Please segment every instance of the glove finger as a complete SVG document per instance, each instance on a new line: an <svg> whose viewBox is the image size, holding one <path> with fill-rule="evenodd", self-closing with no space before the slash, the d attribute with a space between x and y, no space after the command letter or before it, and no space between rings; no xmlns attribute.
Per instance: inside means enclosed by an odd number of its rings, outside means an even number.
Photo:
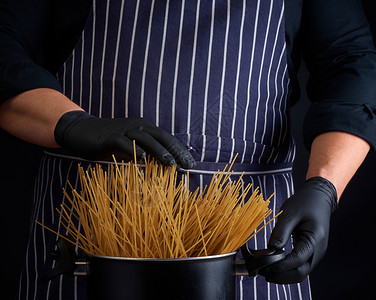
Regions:
<svg viewBox="0 0 376 300"><path fill-rule="evenodd" d="M127 156L125 157L128 161L128 159L133 159L134 155L134 148L133 143L131 140L124 136L120 136L117 138L111 143L114 148L119 150L125 154ZM145 151L140 147L136 144L135 146L136 156L137 159L141 159L145 157L146 155ZM119 155L115 155L117 156L121 158L122 158L121 154Z"/></svg>
<svg viewBox="0 0 376 300"><path fill-rule="evenodd" d="M269 239L268 246L270 248L280 249L284 248L290 239L291 236L296 226L299 221L295 216L288 212L282 212L278 219Z"/></svg>
<svg viewBox="0 0 376 300"><path fill-rule="evenodd" d="M148 152L155 157L162 163L166 165L171 166L175 164L175 160L174 158L165 147L162 146L154 137L150 135L146 132L144 131L136 130L134 131L128 131L127 135L129 139L134 139L138 145L139 145Z"/></svg>
<svg viewBox="0 0 376 300"><path fill-rule="evenodd" d="M283 260L274 264L267 268L267 272L284 272L295 269L299 268L308 262L311 266L312 255L313 257L314 248L312 244L308 238L301 238L297 240L293 249Z"/></svg>
<svg viewBox="0 0 376 300"><path fill-rule="evenodd" d="M273 283L280 284L285 284L298 283L304 280L309 274L311 270L311 266L309 262L306 262L306 263L295 269L290 270L282 272L267 272L264 270L259 270L259 274L265 277L266 281Z"/></svg>
<svg viewBox="0 0 376 300"><path fill-rule="evenodd" d="M195 161L191 154L181 142L174 136L170 134L158 127L152 126L145 126L144 131L154 137L176 160L183 168L190 169L195 166Z"/></svg>

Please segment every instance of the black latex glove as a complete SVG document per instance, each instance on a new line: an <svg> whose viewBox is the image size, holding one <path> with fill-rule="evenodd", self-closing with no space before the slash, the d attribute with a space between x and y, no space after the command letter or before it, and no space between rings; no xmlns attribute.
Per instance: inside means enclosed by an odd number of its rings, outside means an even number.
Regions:
<svg viewBox="0 0 376 300"><path fill-rule="evenodd" d="M56 142L61 146L68 149L83 158L97 160L111 160L112 153L118 158L128 160L133 159L133 140L135 140L136 146L136 153L137 159L144 158L147 152L158 159L162 163L166 165L174 165L176 161L184 168L194 168L195 162L192 156L186 148L171 134L141 118L97 118L83 111L71 111L63 115L57 123L54 134Z"/></svg>
<svg viewBox="0 0 376 300"><path fill-rule="evenodd" d="M327 248L331 215L337 206L337 195L336 190L333 184L327 180L321 177L312 177L303 184L302 188L291 197L285 201L281 208L282 214L279 216L268 243L268 247L278 249L284 248L292 234L294 247L291 253L287 254L285 259L258 272L265 277L267 281L282 284L301 282L313 269L323 257Z"/></svg>

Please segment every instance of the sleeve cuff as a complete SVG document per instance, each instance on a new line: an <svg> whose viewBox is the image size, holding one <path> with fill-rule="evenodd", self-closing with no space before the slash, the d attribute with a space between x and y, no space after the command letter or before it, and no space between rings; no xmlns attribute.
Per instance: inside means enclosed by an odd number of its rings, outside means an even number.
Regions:
<svg viewBox="0 0 376 300"><path fill-rule="evenodd" d="M6 100L23 92L34 89L39 88L47 88L54 89L60 92L62 92L61 86L56 78L49 72L40 66L36 64L29 62L21 62L5 66L0 66L0 103Z"/></svg>
<svg viewBox="0 0 376 300"><path fill-rule="evenodd" d="M350 133L366 140L371 146L371 151L374 151L376 147L376 105L368 103L362 103L364 104L335 100L323 100L311 105L305 117L303 128L304 142L307 149L310 150L312 142L316 136L322 133L330 131L340 131Z"/></svg>

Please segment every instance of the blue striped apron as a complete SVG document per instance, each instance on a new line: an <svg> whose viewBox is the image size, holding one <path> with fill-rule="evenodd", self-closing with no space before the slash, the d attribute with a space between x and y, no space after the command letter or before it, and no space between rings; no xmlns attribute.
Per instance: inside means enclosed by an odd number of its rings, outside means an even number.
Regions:
<svg viewBox="0 0 376 300"><path fill-rule="evenodd" d="M172 133L189 149L197 162L197 169L190 171L190 184L192 189L198 187L202 188L209 183L213 173L228 163L238 154L232 178L234 181L244 171L243 182L259 186L265 198L274 193L270 208L277 213L284 200L293 193L291 171L295 150L289 127L289 78L287 70L284 24L284 0L173 0L95 0L80 41L58 74L64 93L88 112L99 117L142 117ZM39 226L33 226L20 286L20 299L85 299L85 280L64 275L44 284L39 278L55 265L48 255L57 238ZM73 185L78 185L77 162L88 163L76 158L47 152L41 162L39 174L36 183L33 218L61 232L65 232L54 209L65 201L61 189L68 179ZM262 276L252 277L241 277L237 278L237 299L311 299L308 279L299 284L279 285L267 283ZM249 242L252 249L266 248L273 222Z"/></svg>

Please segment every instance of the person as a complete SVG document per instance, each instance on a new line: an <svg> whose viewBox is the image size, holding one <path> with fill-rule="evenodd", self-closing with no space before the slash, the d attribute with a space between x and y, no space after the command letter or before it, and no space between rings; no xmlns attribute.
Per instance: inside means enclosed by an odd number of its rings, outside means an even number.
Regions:
<svg viewBox="0 0 376 300"><path fill-rule="evenodd" d="M376 263L372 262L370 263L363 254L366 246L363 242L367 239L371 231L365 228L372 228L372 219L371 214L376 208L372 190L373 182L373 173L376 163L376 157L374 152L369 154L366 159L355 175L351 180L341 197L340 206L340 210L331 219L330 234L330 242L324 258L310 275L311 288L312 292L316 299L367 299L372 292L372 277L371 270L375 269ZM371 0L362 0L363 7L369 23L374 39L374 44L376 40L376 14L376 2ZM349 235L351 236L352 244L359 246L343 252L343 245L347 245ZM353 262L343 263L350 256L360 258ZM361 274L361 276L348 276L349 272L353 274ZM300 159L299 153L296 158L295 162ZM294 110L299 109L299 106L292 109ZM299 103L301 108L304 103ZM335 283L331 278L336 278Z"/></svg>
<svg viewBox="0 0 376 300"><path fill-rule="evenodd" d="M138 158L150 153L167 165L178 163L183 173L190 168L190 185L203 188L215 170L220 169L239 152L239 157L234 166L234 181L242 172L244 182L259 186L264 196L275 194L270 205L275 213L283 209L281 216L248 244L252 248L270 248L285 249L287 256L283 261L262 270L257 277L241 277L237 279L237 298L242 299L311 299L308 275L324 255L327 246L330 218L345 187L369 151L375 147L376 57L371 35L359 0L324 0L174 1L136 1L98 0L69 3L41 0L13 0L0 3L0 127L23 140L48 148L41 159L34 197L30 237L18 293L19 299L85 299L85 279L63 275L46 283L40 278L55 265L47 253L55 246L56 238L34 223L35 218L59 232L64 233L53 210L64 201L61 191L67 180L77 184L77 163L87 165L94 161L104 161L113 153L122 158L127 158L132 154L131 141L136 140ZM290 107L299 97L296 73L302 55L310 72L310 80L307 88L312 104L306 116L304 128L306 145L311 151L305 184L297 192L293 190L291 170L295 154L294 142L290 132Z"/></svg>

